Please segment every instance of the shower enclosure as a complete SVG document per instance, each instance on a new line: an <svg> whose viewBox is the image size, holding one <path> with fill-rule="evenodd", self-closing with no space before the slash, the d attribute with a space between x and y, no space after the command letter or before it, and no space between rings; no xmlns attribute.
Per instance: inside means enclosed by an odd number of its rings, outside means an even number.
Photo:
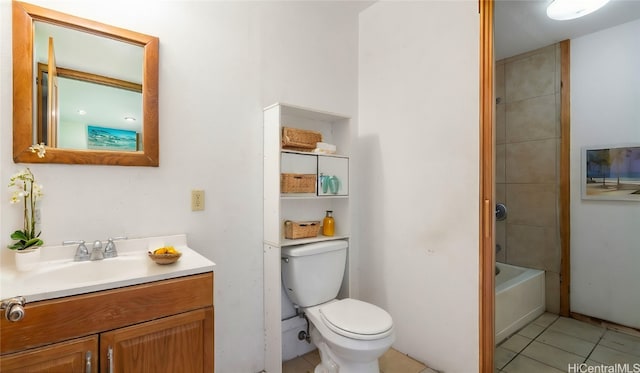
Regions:
<svg viewBox="0 0 640 373"><path fill-rule="evenodd" d="M560 214L559 202L560 168L560 81L561 63L560 43L502 60L496 62L495 78L496 82L496 201L505 204L510 209L506 219L496 221L496 243L501 249L496 254L496 262L507 264L503 268L521 267L521 272L530 274L537 282L532 287L536 297L542 296L543 302L523 312L529 316L513 316L517 319L527 319L546 311L560 313L561 244L559 224ZM505 308L514 301L506 301L500 297L501 292L496 290L496 332L500 333L498 316L514 313ZM511 282L496 279L496 285L501 281L504 292L504 283Z"/></svg>

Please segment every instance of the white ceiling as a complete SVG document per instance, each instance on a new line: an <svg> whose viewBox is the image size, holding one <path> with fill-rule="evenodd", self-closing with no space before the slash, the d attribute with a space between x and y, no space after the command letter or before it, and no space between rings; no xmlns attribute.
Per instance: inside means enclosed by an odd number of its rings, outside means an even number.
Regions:
<svg viewBox="0 0 640 373"><path fill-rule="evenodd" d="M612 0L600 10L578 19L565 21L555 21L546 17L546 7L552 0L496 0L495 7L495 58L498 60L536 49L567 39L571 39L635 20L640 18L640 0Z"/></svg>

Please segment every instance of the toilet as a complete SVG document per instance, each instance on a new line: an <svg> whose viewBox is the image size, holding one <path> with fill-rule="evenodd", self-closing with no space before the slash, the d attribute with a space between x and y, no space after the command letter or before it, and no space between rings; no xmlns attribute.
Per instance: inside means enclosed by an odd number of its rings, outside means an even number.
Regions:
<svg viewBox="0 0 640 373"><path fill-rule="evenodd" d="M383 309L375 305L351 298L336 299L341 285L345 269L348 243L343 240L333 240L282 248L282 280L287 296L306 316L310 324L311 339L320 352L321 362L315 369L314 373L379 373L378 358L391 347L394 340L393 322L391 316Z"/></svg>

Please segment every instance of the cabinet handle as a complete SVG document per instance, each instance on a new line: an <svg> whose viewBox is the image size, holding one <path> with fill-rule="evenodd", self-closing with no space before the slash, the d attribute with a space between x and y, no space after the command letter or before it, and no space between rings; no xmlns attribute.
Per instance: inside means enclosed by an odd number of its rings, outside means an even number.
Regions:
<svg viewBox="0 0 640 373"><path fill-rule="evenodd" d="M108 369L108 373L113 373L113 350L111 346L108 347L107 357Z"/></svg>
<svg viewBox="0 0 640 373"><path fill-rule="evenodd" d="M87 351L85 354L85 372L88 373L92 373L92 368L91 359L92 355L91 351Z"/></svg>
<svg viewBox="0 0 640 373"><path fill-rule="evenodd" d="M25 314L24 307L26 303L25 297L20 296L12 298L3 300L0 303L0 310L5 310L5 317L8 321L15 322L22 320Z"/></svg>

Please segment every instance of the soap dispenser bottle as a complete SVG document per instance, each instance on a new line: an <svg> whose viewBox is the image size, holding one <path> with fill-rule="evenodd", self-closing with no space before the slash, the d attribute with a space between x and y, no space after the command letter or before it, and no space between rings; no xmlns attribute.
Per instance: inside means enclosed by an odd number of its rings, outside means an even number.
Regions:
<svg viewBox="0 0 640 373"><path fill-rule="evenodd" d="M335 230L335 222L333 217L332 216L332 211L328 210L327 209L325 218L323 220L323 235L326 236L334 236Z"/></svg>

